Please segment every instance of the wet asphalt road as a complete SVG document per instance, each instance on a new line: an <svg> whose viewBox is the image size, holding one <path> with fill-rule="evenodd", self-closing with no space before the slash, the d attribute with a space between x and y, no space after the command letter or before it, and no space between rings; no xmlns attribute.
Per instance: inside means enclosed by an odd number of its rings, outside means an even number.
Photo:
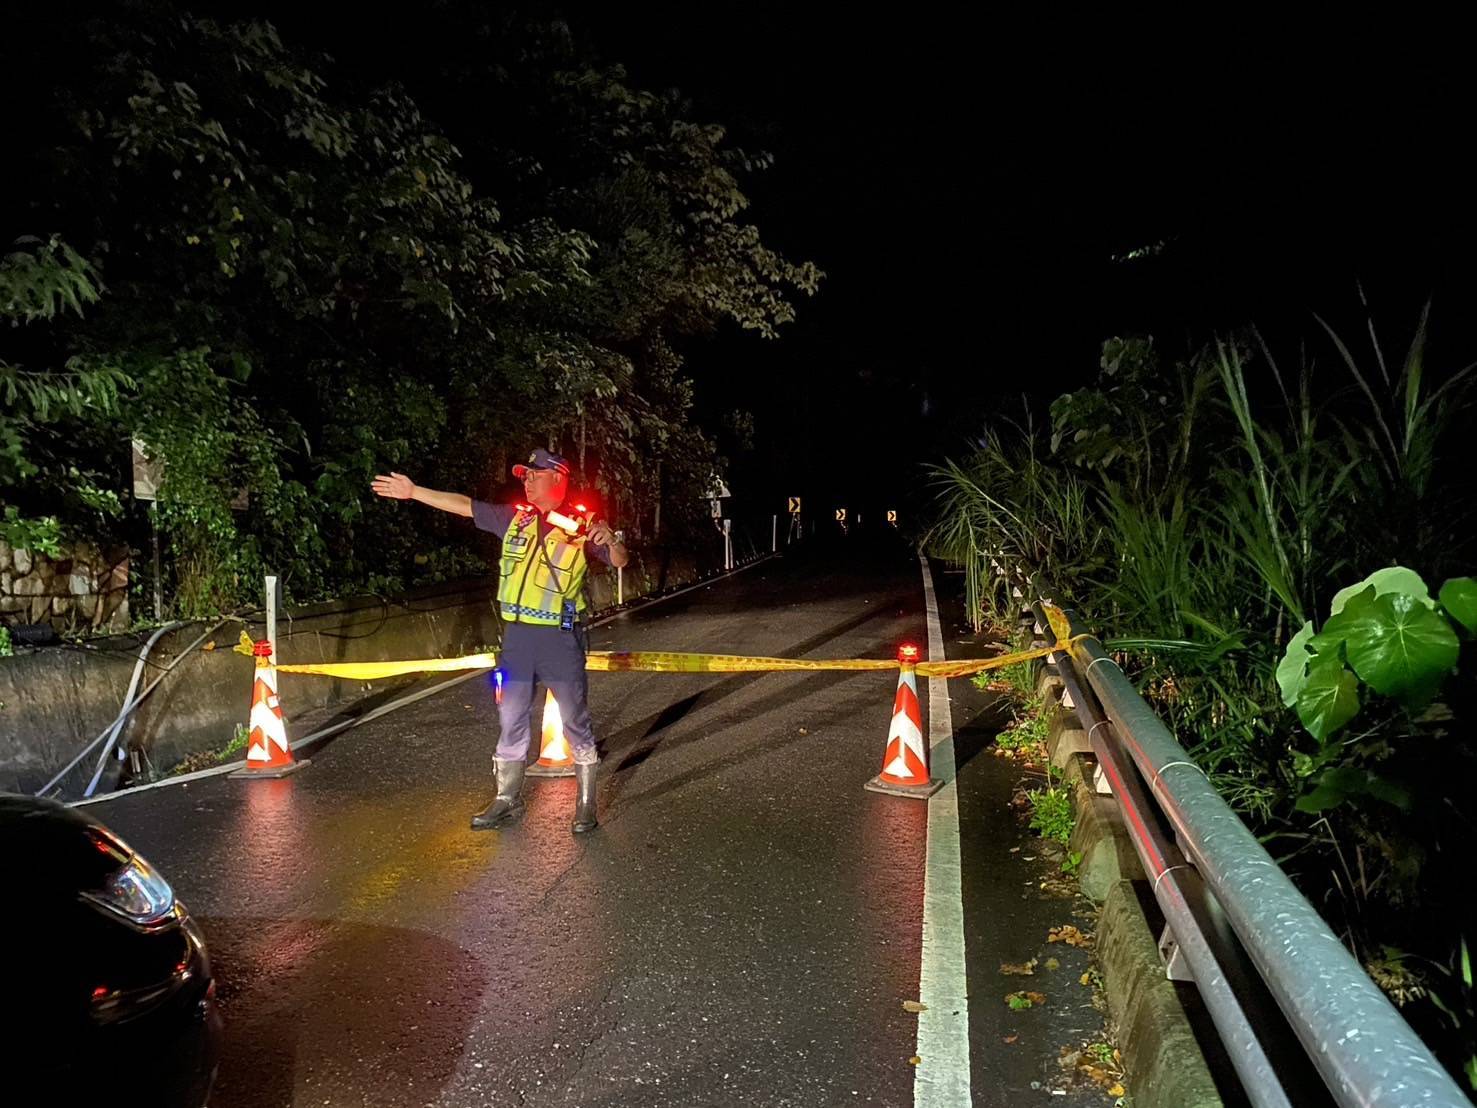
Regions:
<svg viewBox="0 0 1477 1108"><path fill-rule="evenodd" d="M912 1105L917 1021L901 1005L918 994L926 805L862 790L879 768L895 684L885 673L752 675L592 674L591 705L603 751L599 832L572 837L573 780L528 780L526 818L507 832L471 833L466 820L488 800L497 721L489 685L479 677L358 728L312 752L312 767L280 782L212 779L125 796L90 808L160 867L204 926L216 964L228 1038L213 1106ZM595 628L591 649L658 649L814 657L890 657L901 641L927 642L917 559L898 544L811 548ZM1017 824L997 795L1009 771L962 739L960 783L987 770L991 780L962 798L975 1104L1065 1103L1048 1092L1062 1031L1045 1012L1002 1015L996 949L1026 959L1044 939L1041 921L1067 922L1065 903L1017 919L1031 870L1003 872ZM971 691L962 727L988 727L990 706ZM1076 1091L1067 1103L1111 1103ZM994 875L983 884L968 872L983 865Z"/></svg>

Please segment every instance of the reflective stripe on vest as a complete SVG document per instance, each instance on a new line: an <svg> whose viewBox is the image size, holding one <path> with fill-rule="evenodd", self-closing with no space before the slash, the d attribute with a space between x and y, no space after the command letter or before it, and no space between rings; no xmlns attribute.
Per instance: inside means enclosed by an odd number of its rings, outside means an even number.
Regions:
<svg viewBox="0 0 1477 1108"><path fill-rule="evenodd" d="M561 620L561 611L566 600L572 600L578 613L586 608L583 586L588 566L581 539L570 543L565 532L554 526L546 527L541 550L538 538L539 515L531 512L517 512L503 537L498 598L501 614L506 621L557 626Z"/></svg>

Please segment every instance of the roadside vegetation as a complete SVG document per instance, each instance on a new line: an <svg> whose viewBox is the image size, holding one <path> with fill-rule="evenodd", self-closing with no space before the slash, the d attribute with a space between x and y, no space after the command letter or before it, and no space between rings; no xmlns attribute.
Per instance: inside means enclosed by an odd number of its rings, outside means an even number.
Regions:
<svg viewBox="0 0 1477 1108"><path fill-rule="evenodd" d="M15 29L14 88L29 90L9 136L0 233L0 544L63 559L77 543L129 548L134 611L151 609L154 534L166 617L200 617L257 601L264 568L280 575L289 601L386 592L485 570L485 553L470 530L434 513L410 514L367 494L372 474L399 469L425 485L495 496L512 463L538 444L561 450L578 464L606 515L622 521L632 541L679 546L712 531L700 493L745 440L748 412L730 413L731 432L695 423L696 374L682 353L723 327L774 339L822 280L815 265L781 257L745 216L747 183L771 163L764 152L741 149L676 91L645 91L558 20L534 21L467 3L440 4L420 22L449 46L434 57L401 56L392 81L362 59L338 63L261 21L203 19L170 0L30 10ZM149 463L158 498L134 498L134 457Z"/></svg>
<svg viewBox="0 0 1477 1108"><path fill-rule="evenodd" d="M1477 824L1474 659L1477 655L1477 492L1466 457L1474 401L1472 367L1427 365L1427 319L1423 314L1398 353L1385 349L1372 322L1357 342L1322 326L1289 358L1249 330L1171 358L1149 337L1116 338L1104 344L1097 381L1019 423L993 425L970 451L936 468L937 515L928 539L931 553L964 566L969 610L977 627L1015 621L1011 587L1038 574L1078 610L1208 775L1445 1063L1477 1090L1477 1005L1468 950L1476 932L1466 883ZM1025 699L1001 744L1028 745L1036 723ZM1057 827L1048 784L1033 818L1040 828Z"/></svg>

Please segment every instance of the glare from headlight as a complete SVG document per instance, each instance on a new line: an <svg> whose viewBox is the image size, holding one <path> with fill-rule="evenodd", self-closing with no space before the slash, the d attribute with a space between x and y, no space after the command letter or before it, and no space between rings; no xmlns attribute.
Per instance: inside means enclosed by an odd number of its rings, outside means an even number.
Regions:
<svg viewBox="0 0 1477 1108"><path fill-rule="evenodd" d="M102 889L83 894L88 900L136 925L143 927L156 926L172 918L175 913L175 896L168 882L141 858L135 855L125 866L111 874Z"/></svg>

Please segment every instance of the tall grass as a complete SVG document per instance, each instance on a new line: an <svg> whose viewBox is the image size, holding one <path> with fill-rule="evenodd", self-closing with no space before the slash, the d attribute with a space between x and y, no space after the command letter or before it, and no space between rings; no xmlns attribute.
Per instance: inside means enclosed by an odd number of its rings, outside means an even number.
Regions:
<svg viewBox="0 0 1477 1108"><path fill-rule="evenodd" d="M999 619L1010 605L1009 582L1024 572L1041 570L1057 579L1071 579L1096 565L1095 552L1102 541L1103 525L1090 505L1088 484L1080 475L1053 463L1043 450L1039 437L1030 426L1008 424L988 435L986 441L963 462L951 460L929 469L939 491L937 519L923 540L929 553L964 566L968 613L976 631L986 622Z"/></svg>
<svg viewBox="0 0 1477 1108"><path fill-rule="evenodd" d="M1321 432L1311 367L1303 362L1295 395L1288 390L1277 362L1263 342L1261 348L1280 397L1280 407L1258 413L1249 397L1243 356L1235 346L1217 343L1217 368L1238 435L1234 448L1242 459L1227 458L1215 467L1216 482L1223 497L1221 515L1240 561L1263 590L1260 607L1278 621L1278 639L1285 628L1282 612L1299 626L1317 609L1320 588L1341 579L1349 563L1340 543L1351 503L1353 462L1344 457L1337 441Z"/></svg>
<svg viewBox="0 0 1477 1108"><path fill-rule="evenodd" d="M1402 1003L1453 986L1430 973L1393 973L1389 964L1446 966L1464 936L1466 870L1477 811L1461 772L1434 776L1423 768L1436 746L1477 772L1477 755L1452 737L1469 734L1477 698L1471 683L1448 699L1456 721L1413 720L1397 711L1370 710L1365 724L1321 749L1281 702L1274 671L1288 637L1325 613L1332 593L1384 565L1406 564L1433 582L1472 572L1477 562L1477 491L1459 432L1471 422L1477 367L1466 366L1435 380L1426 362L1428 313L1422 312L1402 361L1388 360L1373 327L1354 345L1323 324L1331 349L1322 366L1301 352L1290 375L1256 331L1213 345L1176 366L1164 366L1149 341L1105 345L1102 383L1093 395L1074 394L1053 405L1052 451L1028 424L998 430L977 450L932 470L939 492L930 550L965 565L973 620L1013 618L1007 578L1042 572L1104 632L1106 644L1208 775L1358 954L1400 985ZM1395 773L1419 798L1407 815L1375 800L1351 799L1312 814L1295 806L1320 766ZM1443 1058L1471 1059L1477 1088L1477 1018L1448 1021ZM1411 1016L1434 1027L1431 1005Z"/></svg>
<svg viewBox="0 0 1477 1108"><path fill-rule="evenodd" d="M1434 384L1425 365L1429 303L1423 308L1405 356L1393 373L1365 303L1370 362L1361 360L1326 321L1318 318L1365 403L1360 410L1340 420L1344 449L1353 460L1353 472L1366 502L1376 509L1380 526L1350 533L1363 558L1381 565L1416 552L1425 562L1415 567L1439 578L1469 571L1477 550L1477 495L1466 464L1455 464L1452 435L1471 422L1475 363L1467 365Z"/></svg>

